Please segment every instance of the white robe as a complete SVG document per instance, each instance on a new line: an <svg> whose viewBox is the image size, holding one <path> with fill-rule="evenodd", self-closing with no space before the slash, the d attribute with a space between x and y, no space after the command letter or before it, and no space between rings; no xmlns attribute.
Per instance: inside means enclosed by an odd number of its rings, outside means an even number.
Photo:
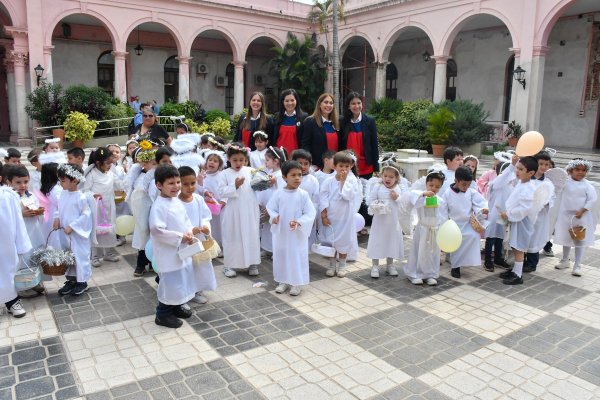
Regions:
<svg viewBox="0 0 600 400"><path fill-rule="evenodd" d="M504 239L506 229L506 225L503 223L497 223L503 221L500 215L502 211L506 210L506 202L513 190L516 179L514 172L514 167L511 165L496 178L488 184L488 188L487 195L489 199L489 209L490 211L488 217L489 224L486 229L485 234L485 238L497 238Z"/></svg>
<svg viewBox="0 0 600 400"><path fill-rule="evenodd" d="M259 208L256 196L250 185L252 168L243 166L239 172L231 168L222 171L219 178L219 196L221 200L227 203L221 213L221 226L224 233L223 240L224 267L235 269L246 269L253 265L260 264ZM237 177L244 177L245 181L237 190L234 184Z"/></svg>
<svg viewBox="0 0 600 400"><path fill-rule="evenodd" d="M462 243L458 250L450 254L450 259L452 268L481 265L480 242L480 234L473 229L470 223L470 217L473 212L477 214L483 209L488 209L488 202L474 189L468 188L466 192L456 192L450 187L442 196L446 209L449 218L455 221L462 233Z"/></svg>
<svg viewBox="0 0 600 400"><path fill-rule="evenodd" d="M32 193L35 191L39 191L41 187L41 172L36 170L31 170L30 172L29 170L30 178L29 185L29 189Z"/></svg>
<svg viewBox="0 0 600 400"><path fill-rule="evenodd" d="M532 181L526 182L519 182L515 187L505 204L506 208L505 210L510 224L510 232L509 243L511 247L519 251L526 252L529 246L529 243L533 234L533 219L536 215L533 215L533 202L535 187Z"/></svg>
<svg viewBox="0 0 600 400"><path fill-rule="evenodd" d="M322 185L325 180L335 175L335 171L333 171L330 173L326 173L321 170L317 170L313 172L313 176L316 178L319 183L320 187Z"/></svg>
<svg viewBox="0 0 600 400"><path fill-rule="evenodd" d="M70 235L66 235L68 244L75 257L76 265L71 267L66 271L65 276L70 277L76 277L77 282L86 282L91 278L92 270L90 262L91 248L91 241L90 236L93 230L92 211L89 206L88 200L85 194L78 191L63 191L59 204L59 216L60 223L63 228L69 227L73 230Z"/></svg>
<svg viewBox="0 0 600 400"><path fill-rule="evenodd" d="M539 187L541 185L545 185L549 186L550 193L552 194L548 202L543 207L536 216L532 234L527 251L529 253L537 253L542 250L550 238L550 208L553 207L555 199L555 189L553 184L549 179L544 178L532 180L535 188Z"/></svg>
<svg viewBox="0 0 600 400"><path fill-rule="evenodd" d="M385 203L389 207L390 212L386 214L377 214L373 216L368 242L367 251L367 257L370 259L377 259L392 258L398 260L404 259L403 234L399 219L399 209L398 205L401 199L402 194L399 185L395 185L391 190L381 183L376 183L370 188L367 200L368 207L376 201ZM392 200L391 195L392 190L399 196L396 200Z"/></svg>
<svg viewBox="0 0 600 400"><path fill-rule="evenodd" d="M100 172L97 168L93 167L88 171L85 181L81 190L84 192L89 192L95 194L100 194L103 198L97 202L103 204L107 220L103 222L104 216L99 205L97 212L98 223L105 223L112 224L113 228L113 233L100 235L96 235L97 244L93 247L104 248L112 248L116 246L116 233L114 233L114 228L116 224L116 219L115 190L120 188L115 183L115 177L111 169L105 173Z"/></svg>
<svg viewBox="0 0 600 400"><path fill-rule="evenodd" d="M362 193L360 185L358 181L353 175L349 174L343 185L333 176L325 180L321 186L319 196L320 201L319 212L327 209L327 216L331 225L328 227L323 227L319 235L321 241L332 245L339 254L347 254L357 247L356 238L356 232L354 218L362 199Z"/></svg>
<svg viewBox="0 0 600 400"><path fill-rule="evenodd" d="M266 163L265 154L266 154L267 148L266 148L262 150L257 150L251 151L249 155L250 167L256 169L257 169L261 167L265 167Z"/></svg>
<svg viewBox="0 0 600 400"><path fill-rule="evenodd" d="M131 195L127 198L135 220L135 225L133 234L132 245L133 248L139 250L144 250L147 242L149 239L149 215L152 204L152 202L147 192L144 188L144 182L146 173L142 172L135 180L133 184Z"/></svg>
<svg viewBox="0 0 600 400"><path fill-rule="evenodd" d="M219 189L219 176L223 171L218 171L212 174L207 173L204 179L203 189L212 193L214 199L218 202L220 202ZM211 234L214 240L216 240L222 246L222 237L221 218L221 214L218 215L212 215L211 230Z"/></svg>
<svg viewBox="0 0 600 400"><path fill-rule="evenodd" d="M27 217L23 217L24 221L27 231L29 237L32 245L32 251L44 245L46 238L44 237L42 232L43 216L39 215L40 216ZM23 196L21 196L20 201L23 211L25 208L34 209L39 208L39 202L35 195L30 194L32 193L28 193Z"/></svg>
<svg viewBox="0 0 600 400"><path fill-rule="evenodd" d="M593 186L584 178L580 181L576 181L569 177L562 192L562 197L555 229L555 243L560 245L574 247L587 247L593 245L595 238L595 228L596 222L593 215L595 202L597 201L597 194ZM587 228L584 241L573 241L570 236L568 231L572 226L583 226ZM580 219L572 217L582 208L586 208L587 210Z"/></svg>
<svg viewBox="0 0 600 400"><path fill-rule="evenodd" d="M413 232L413 238L407 263L403 268L406 276L410 279L419 279L438 278L440 267L440 250L436 241L436 236L439 226L448 219L447 212L443 198L438 197L438 208L425 208L425 199L423 196L423 191L412 191L404 195L413 206L417 213L418 218L418 222ZM425 213L431 213L436 222L433 226L428 226L423 223L424 219Z"/></svg>
<svg viewBox="0 0 600 400"><path fill-rule="evenodd" d="M451 184L455 183L455 172L454 170L450 170L446 168L446 169L442 170L441 172L443 173L445 177L444 182L439 192L438 191L438 196L443 196L445 192L449 189Z"/></svg>
<svg viewBox="0 0 600 400"><path fill-rule="evenodd" d="M158 299L161 303L171 305L179 305L187 302L195 296L196 288L195 275L191 257L182 260L178 254L179 247L182 242L182 238L185 233L191 233L193 227L188 217L183 203L177 198L170 198L159 196L152 206L149 218L150 234L153 245L153 268L159 273L160 281L157 292Z"/></svg>
<svg viewBox="0 0 600 400"><path fill-rule="evenodd" d="M48 246L58 249L61 248L64 241L64 236L62 231L56 231L49 235L53 230L53 221L58 215L58 206L60 197L63 191L62 186L58 182L51 190L46 197L47 202L45 205L44 219L42 225L42 234L45 242L47 239Z"/></svg>
<svg viewBox="0 0 600 400"><path fill-rule="evenodd" d="M315 207L315 211L319 206L319 182L312 174L308 174L303 176L301 181L300 188L304 190L308 193L314 207ZM312 225L311 232L309 239L309 250L311 245L317 241L316 237L317 225L319 220L319 216L317 215Z"/></svg>
<svg viewBox="0 0 600 400"><path fill-rule="evenodd" d="M211 230L211 223L212 215L203 198L197 194L193 194L193 198L190 203L182 201L189 219L193 227L197 227L208 226ZM196 285L196 291L199 292L205 290L215 290L217 286L213 265L211 260L196 264L194 260L192 260L194 272L194 281Z"/></svg>
<svg viewBox="0 0 600 400"><path fill-rule="evenodd" d="M18 296L14 286L14 280L19 262L19 255L23 255L29 252L32 248L23 219L20 202L18 194L8 187L0 186L0 223L3 228L2 237L0 244L0 279L0 303L5 303L13 300Z"/></svg>
<svg viewBox="0 0 600 400"><path fill-rule="evenodd" d="M278 170L270 174L276 178L276 184L272 187L263 191L257 192L256 195L259 205L266 208L266 206L273 195L278 189L285 187L286 184L283 178L280 170ZM262 249L271 252L273 251L272 237L271 230L270 222L260 223L260 244Z"/></svg>
<svg viewBox="0 0 600 400"><path fill-rule="evenodd" d="M284 283L294 286L305 285L309 283L308 240L316 214L316 210L308 193L302 189L291 190L285 189L279 189L273 195L267 205L271 223L275 217L279 217L279 223L275 225L270 225L273 236L273 273L275 281L279 283ZM301 225L292 231L289 224L295 220Z"/></svg>

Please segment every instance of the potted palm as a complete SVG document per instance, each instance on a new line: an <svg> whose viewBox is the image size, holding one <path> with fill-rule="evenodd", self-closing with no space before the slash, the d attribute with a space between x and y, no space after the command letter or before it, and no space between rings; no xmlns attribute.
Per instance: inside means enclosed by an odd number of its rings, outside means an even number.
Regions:
<svg viewBox="0 0 600 400"><path fill-rule="evenodd" d="M83 148L85 143L93 138L95 130L98 124L98 122L94 120L90 120L87 114L75 111L69 113L64 122L65 136L66 140L71 141L74 147L78 147Z"/></svg>
<svg viewBox="0 0 600 400"><path fill-rule="evenodd" d="M508 138L508 143L510 147L515 147L520 137L523 133L523 131L521 125L517 123L513 120L513 121L509 122L506 133L506 137Z"/></svg>
<svg viewBox="0 0 600 400"><path fill-rule="evenodd" d="M452 123L455 119L455 114L446 107L442 107L428 116L427 121L427 132L432 148L432 153L434 156L441 157L450 137L454 131Z"/></svg>

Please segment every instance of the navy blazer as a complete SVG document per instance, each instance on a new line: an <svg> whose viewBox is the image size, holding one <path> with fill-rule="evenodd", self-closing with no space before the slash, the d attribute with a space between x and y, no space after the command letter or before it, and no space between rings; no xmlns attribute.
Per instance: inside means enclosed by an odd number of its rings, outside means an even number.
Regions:
<svg viewBox="0 0 600 400"><path fill-rule="evenodd" d="M308 114L304 112L301 112L300 115L296 114L295 118L297 123L296 125L297 127L296 131L298 147L302 149L303 125L303 121L307 118ZM279 120L279 113L274 115L274 127L273 142L271 145L275 146L277 142L279 131L281 124Z"/></svg>
<svg viewBox="0 0 600 400"><path fill-rule="evenodd" d="M376 124L374 118L362 113L362 117L361 121L363 145L365 155L367 164L373 166L375 172L379 171L379 166L378 162L379 158L379 150ZM345 116L340 119L341 134L340 145L340 150L344 150L347 149L347 143L348 135L351 129L350 117L346 118Z"/></svg>
<svg viewBox="0 0 600 400"><path fill-rule="evenodd" d="M313 117L309 116L304 121L302 141L301 147L312 154L312 164L317 166L322 169L323 167L323 161L322 156L328 149L326 134L324 126L319 127ZM337 131L338 139L338 143L341 144L340 135Z"/></svg>
<svg viewBox="0 0 600 400"><path fill-rule="evenodd" d="M267 125L264 131L268 135L269 145L273 145L275 144L273 136L274 136L273 129L274 125L273 118L269 115L267 115ZM242 142L242 131L244 120L245 122L246 115L242 115L239 119L237 124L235 133L233 141L236 142ZM250 144L250 148L253 152L256 149L252 135L257 129L251 131Z"/></svg>

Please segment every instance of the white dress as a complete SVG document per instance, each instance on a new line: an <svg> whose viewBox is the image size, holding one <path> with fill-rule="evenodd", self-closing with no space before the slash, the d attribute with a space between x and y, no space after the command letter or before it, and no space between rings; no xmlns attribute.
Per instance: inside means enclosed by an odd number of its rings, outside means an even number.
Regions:
<svg viewBox="0 0 600 400"><path fill-rule="evenodd" d="M399 219L399 210L398 205L401 199L402 194L399 185L395 185L391 190L381 183L377 183L371 186L367 200L367 205L370 206L376 201L383 202L389 209L389 213L383 214L374 214L369 235L367 250L367 257L370 259L377 259L392 258L398 260L404 259L403 234ZM392 190L399 196L396 200L392 200L391 195Z"/></svg>
<svg viewBox="0 0 600 400"><path fill-rule="evenodd" d="M251 168L257 169L261 167L265 167L266 161L265 156L267 149L266 147L265 149L261 150L255 150L250 152L249 156L250 164Z"/></svg>
<svg viewBox="0 0 600 400"><path fill-rule="evenodd" d="M98 206L97 215L98 223L107 223L113 225L113 233L104 234L96 236L97 245L93 246L100 248L112 248L116 246L116 233L114 233L114 228L116 224L116 213L115 198L114 191L119 188L115 183L115 176L111 170L105 173L100 172L97 168L92 167L87 173L85 182L83 184L82 191L101 195L103 199L97 200ZM104 220L103 212L106 214L106 220ZM104 210L101 209L103 204Z"/></svg>
<svg viewBox="0 0 600 400"><path fill-rule="evenodd" d="M225 268L240 269L246 269L253 265L260 264L259 208L256 196L250 185L252 168L243 166L239 171L229 168L221 172L219 179L219 196L221 200L227 203L221 213L221 223L223 235L223 242L224 264ZM237 190L234 184L237 177L244 177L245 181Z"/></svg>
<svg viewBox="0 0 600 400"><path fill-rule="evenodd" d="M510 232L509 243L511 247L519 251L527 252L533 233L533 203L535 188L533 181L529 181L524 183L520 182L517 184L506 202L506 212L510 226Z"/></svg>
<svg viewBox="0 0 600 400"><path fill-rule="evenodd" d="M149 215L152 204L152 201L144 187L144 182L147 174L143 171L135 180L132 187L131 193L128 197L128 202L132 211L133 216L135 220L135 224L132 242L132 248L139 250L144 250L147 242L149 239Z"/></svg>
<svg viewBox="0 0 600 400"><path fill-rule="evenodd" d="M455 172L454 170L450 170L446 168L446 169L442 170L441 172L443 173L445 177L444 182L439 192L438 191L438 196L443 196L445 192L449 189L451 184L455 183Z"/></svg>
<svg viewBox="0 0 600 400"><path fill-rule="evenodd" d="M92 272L90 261L91 247L91 241L90 236L93 230L93 222L92 213L86 195L78 191L63 191L59 203L59 219L62 228L69 227L73 230L71 234L66 236L68 244L74 255L77 264L66 271L65 276L70 277L76 277L77 282L86 282L91 278Z"/></svg>
<svg viewBox="0 0 600 400"><path fill-rule="evenodd" d="M309 283L308 240L316 214L316 210L308 193L302 189L291 190L285 189L279 189L273 195L267 205L271 223L275 217L279 217L279 224L270 225L273 236L273 273L275 281L279 283L284 283L294 286L305 285ZM291 230L289 223L294 220L301 225L295 230Z"/></svg>
<svg viewBox="0 0 600 400"><path fill-rule="evenodd" d="M333 171L330 173L329 174L324 172L321 170L317 170L313 172L313 176L316 178L319 183L319 186L321 186L325 180L335 175L335 171Z"/></svg>
<svg viewBox="0 0 600 400"><path fill-rule="evenodd" d="M550 208L553 208L555 197L555 189L553 183L548 179L543 178L532 180L533 183L536 188L542 185L547 185L552 194L549 200L538 213L533 228L533 232L529 244L527 252L530 253L537 253L541 251L549 240L550 238Z"/></svg>
<svg viewBox="0 0 600 400"><path fill-rule="evenodd" d="M498 222L503 221L500 215L502 211L506 210L506 202L513 190L516 179L514 172L514 167L511 165L499 176L489 183L488 186L487 195L489 199L489 211L488 219L489 223L485 232L485 238L497 238L504 239L506 229L506 225Z"/></svg>
<svg viewBox="0 0 600 400"><path fill-rule="evenodd" d="M41 187L41 172L36 170L31 170L30 172L29 170L30 178L29 185L29 189L32 193L36 191L39 191Z"/></svg>
<svg viewBox="0 0 600 400"><path fill-rule="evenodd" d="M193 198L190 203L182 201L190 221L193 227L197 227L208 226L211 230L211 221L212 215L205 202L201 196L197 194L193 194ZM195 291L199 292L205 290L215 290L217 286L213 265L211 260L196 264L194 260L192 260L194 269L195 282L197 286Z"/></svg>
<svg viewBox="0 0 600 400"><path fill-rule="evenodd" d="M595 202L597 201L597 194L593 186L584 178L580 181L576 181L569 177L562 192L562 198L559 210L555 231L555 243L560 245L574 247L587 247L593 245L595 238L595 228L596 222L593 214ZM584 241L573 241L570 236L568 231L572 226L582 226L586 227L586 234ZM581 208L586 208L587 210L580 219L572 218Z"/></svg>
<svg viewBox="0 0 600 400"><path fill-rule="evenodd" d="M19 263L19 255L23 255L29 252L32 248L23 219L20 202L18 194L8 187L0 186L0 221L0 226L3 226L2 240L0 244L0 271L0 303L5 303L13 300L18 296L14 286L14 279Z"/></svg>
<svg viewBox="0 0 600 400"><path fill-rule="evenodd" d="M43 216L42 233L44 241L48 240L48 246L58 249L62 247L64 240L62 231L56 231L49 235L53 230L53 224L54 218L56 218L58 214L58 206L60 197L63 191L62 186L58 182L51 190L46 197L45 211Z"/></svg>
<svg viewBox="0 0 600 400"><path fill-rule="evenodd" d="M440 250L436 241L436 236L439 226L448 219L447 212L443 198L437 197L438 204L438 208L425 208L425 197L423 197L423 191L414 191L404 194L417 212L418 222L413 232L413 238L407 263L403 268L406 276L410 279L419 279L438 278L440 267ZM424 218L426 213L431 213L431 218ZM426 224L433 221L431 225Z"/></svg>
<svg viewBox="0 0 600 400"><path fill-rule="evenodd" d="M214 199L218 202L220 202L219 189L219 176L223 171L218 171L212 174L207 173L204 179L204 184L203 188L208 191L212 193ZM211 234L214 240L216 240L221 246L222 241L221 214L217 215L212 215L211 228Z"/></svg>
<svg viewBox="0 0 600 400"><path fill-rule="evenodd" d="M357 179L349 174L343 185L333 176L325 180L321 186L319 196L320 203L319 212L327 208L327 216L332 226L326 227L322 227L319 237L321 241L332 245L338 253L347 254L355 248L356 236L356 232L354 218L360 204L362 197L362 191Z"/></svg>
<svg viewBox="0 0 600 400"><path fill-rule="evenodd" d="M300 188L306 191L311 199L312 203L316 210L319 206L319 182L312 174L302 175L302 180L300 186ZM317 224L320 219L318 215L317 215L311 229L311 233L309 237L309 249L312 244L316 242L316 238Z"/></svg>
<svg viewBox="0 0 600 400"><path fill-rule="evenodd" d="M33 251L39 247L44 245L46 239L43 235L42 230L43 216L39 215L40 216L28 217L23 217L24 221L32 246ZM37 198L30 193L27 193L19 199L23 210L26 208L35 209L39 208L39 202Z"/></svg>
<svg viewBox="0 0 600 400"><path fill-rule="evenodd" d="M470 223L470 217L473 212L477 214L483 209L488 209L488 202L474 189L468 188L466 192L455 192L452 185L442 196L446 209L449 218L455 221L462 233L462 243L458 250L450 254L450 259L452 268L481 265L480 242L480 234L473 229Z"/></svg>
<svg viewBox="0 0 600 400"><path fill-rule="evenodd" d="M182 241L183 234L191 232L193 227L188 217L183 203L177 198L168 198L159 196L152 206L149 218L150 234L153 245L154 253L153 268L159 273L160 281L157 292L158 299L161 303L169 305L180 305L190 300L195 296L197 284L195 280L195 275L191 257L182 260L178 254L178 249Z"/></svg>
<svg viewBox="0 0 600 400"><path fill-rule="evenodd" d="M256 193L256 197L258 201L259 205L265 208L270 199L277 190L281 188L285 187L286 184L283 178L280 170L278 170L270 174L276 178L276 184L270 188ZM271 252L273 251L271 227L269 222L265 222L260 224L260 244L262 249Z"/></svg>

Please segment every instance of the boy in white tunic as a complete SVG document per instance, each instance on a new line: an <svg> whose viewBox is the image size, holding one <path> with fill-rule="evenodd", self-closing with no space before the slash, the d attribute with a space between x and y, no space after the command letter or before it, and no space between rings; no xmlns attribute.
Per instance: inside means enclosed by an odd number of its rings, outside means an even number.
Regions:
<svg viewBox="0 0 600 400"><path fill-rule="evenodd" d="M480 243L481 235L473 229L470 223L470 219L471 215L488 214L488 203L477 190L470 187L473 180L473 175L469 168L460 165L455 172L455 182L451 184L448 190L442 195L447 211L448 217L456 222L462 233L462 243L458 250L450 254L451 272L452 277L457 278L461 278L461 272L460 268L464 266L481 266Z"/></svg>
<svg viewBox="0 0 600 400"><path fill-rule="evenodd" d="M180 245L191 244L195 241L192 224L187 215L184 205L177 197L181 188L181 182L178 170L173 165L165 164L157 167L154 176L156 186L160 193L152 206L149 219L150 235L154 247L153 256L153 266L157 271L160 278L157 293L159 302L156 311L155 324L172 328L179 328L183 322L178 318L189 318L192 314L190 309L181 307L196 295L195 275L191 257L180 259L178 252Z"/></svg>
<svg viewBox="0 0 600 400"><path fill-rule="evenodd" d="M316 210L307 192L299 187L303 179L302 174L302 168L297 161L287 161L282 166L282 174L287 186L277 190L268 202L267 207L270 219L273 243L273 272L275 281L279 283L276 289L276 293L284 293L290 285L290 295L295 296L300 294L303 286L309 283L308 239L311 232L316 214Z"/></svg>
<svg viewBox="0 0 600 400"><path fill-rule="evenodd" d="M522 274L523 270L524 255L528 248L533 233L535 213L534 206L534 197L536 187L531 180L538 168L537 160L533 157L522 157L516 164L515 169L515 173L519 182L515 187L505 204L506 209L500 214L502 218L511 223L509 243L513 251L515 262L511 271L504 272L499 275L504 284L511 285L523 284Z"/></svg>
<svg viewBox="0 0 600 400"><path fill-rule="evenodd" d="M463 165L463 152L460 148L451 146L445 149L443 155L444 161L446 168L441 171L445 177L444 184L441 189L439 193L441 197L449 188L455 181L455 172L457 168Z"/></svg>
<svg viewBox="0 0 600 400"><path fill-rule="evenodd" d="M303 149L297 149L292 154L292 160L297 161L300 165L302 169L302 182L299 186L308 193L316 210L319 206L319 196L320 184L316 177L310 173L310 168L312 164L312 155L307 151ZM308 242L309 248L317 241L316 233L317 231L317 224L318 218L315 218L312 227Z"/></svg>

